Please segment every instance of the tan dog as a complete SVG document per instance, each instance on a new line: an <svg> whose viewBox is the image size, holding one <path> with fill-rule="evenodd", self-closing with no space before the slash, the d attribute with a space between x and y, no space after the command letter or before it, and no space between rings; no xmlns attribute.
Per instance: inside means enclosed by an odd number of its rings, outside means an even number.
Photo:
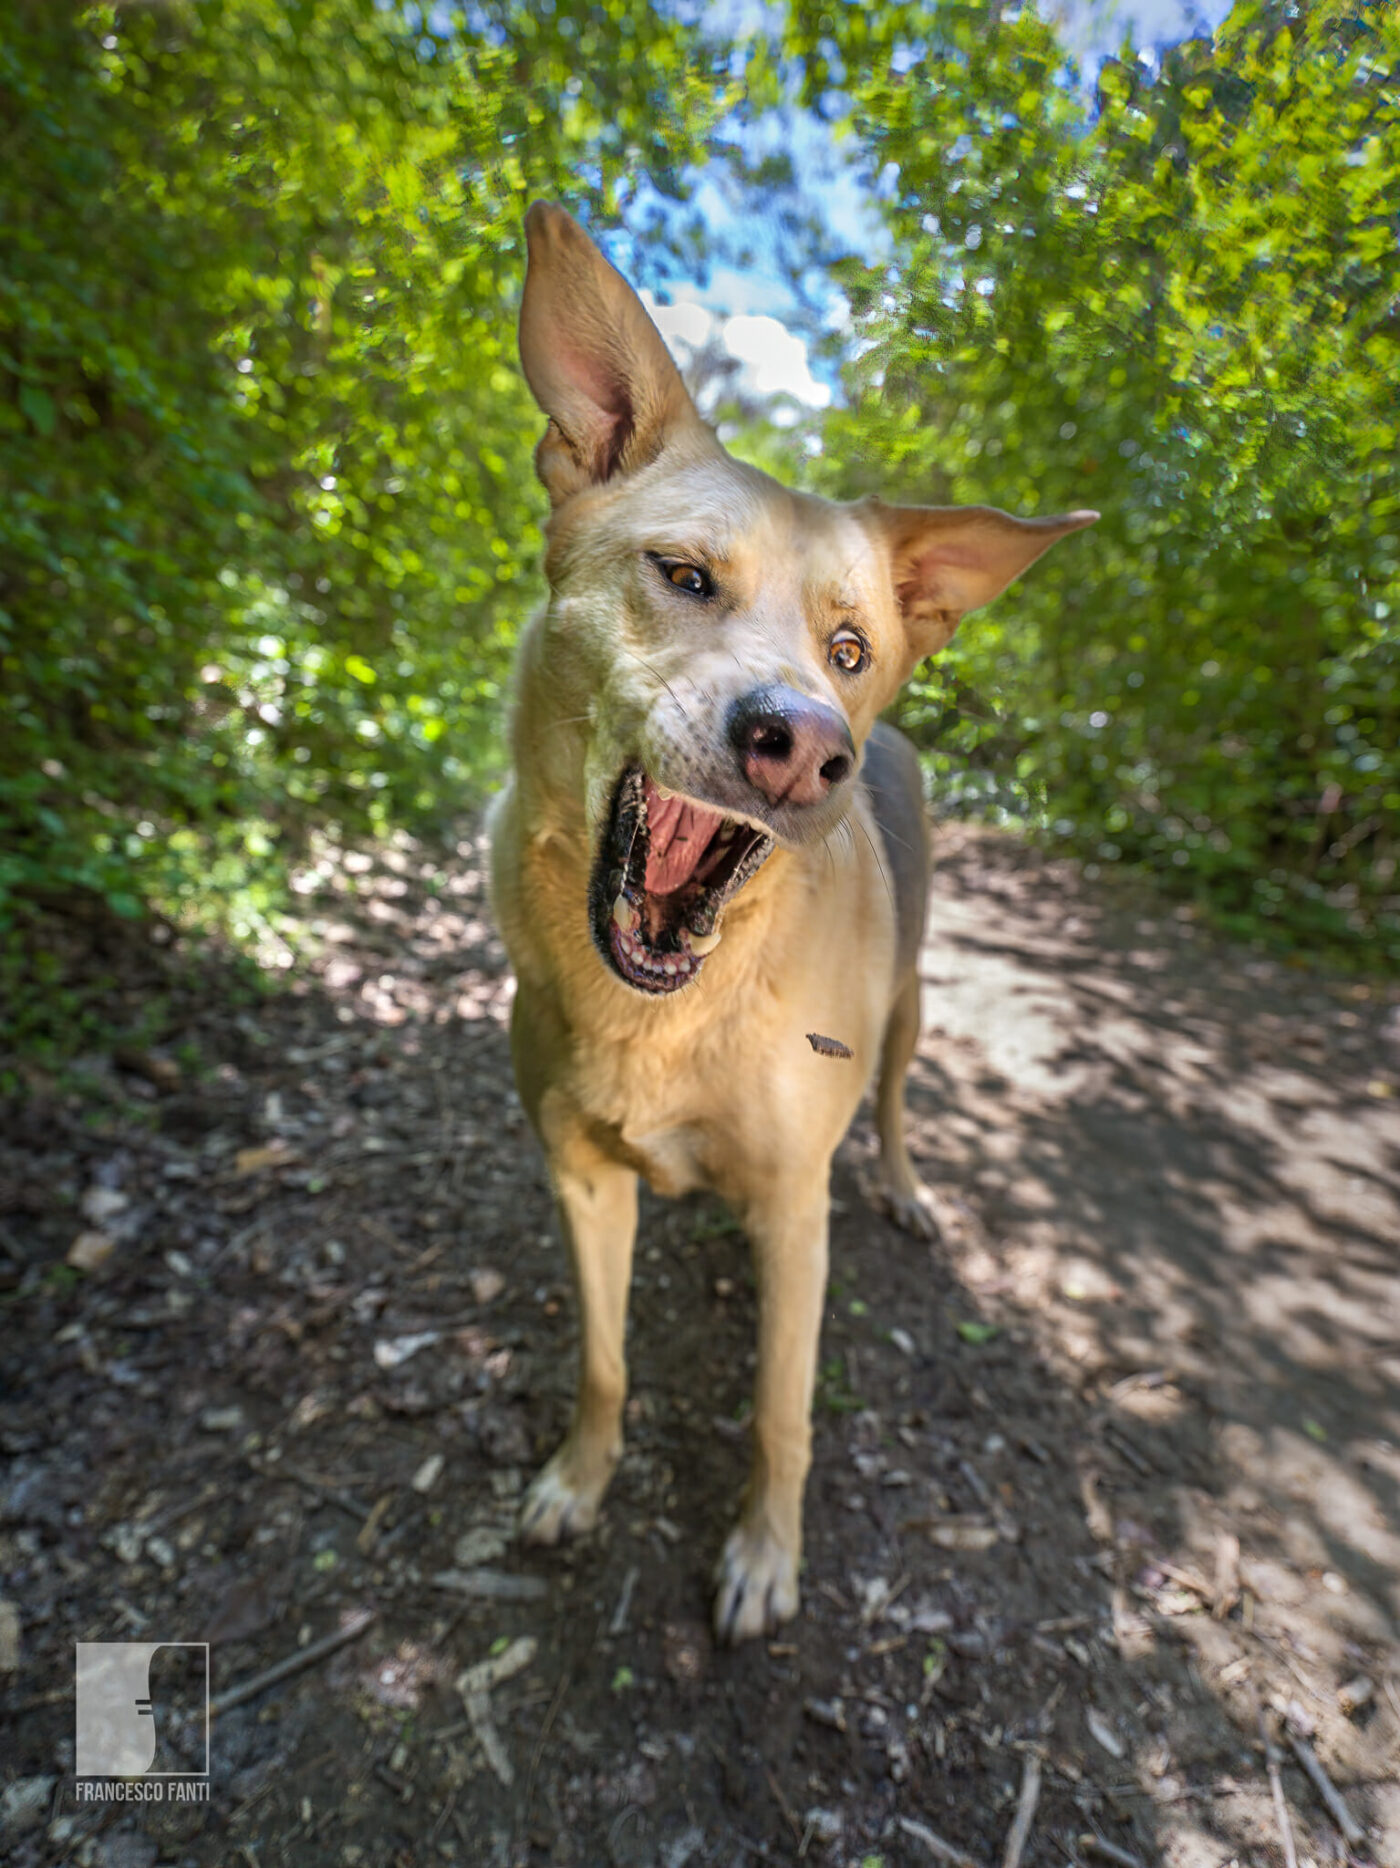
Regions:
<svg viewBox="0 0 1400 1868"><path fill-rule="evenodd" d="M551 599L522 637L512 732L514 774L493 811L493 894L518 981L511 1037L519 1091L547 1154L581 1309L581 1375L572 1427L526 1497L522 1535L544 1544L591 1527L621 1452L625 1324L640 1175L664 1195L709 1187L730 1203L753 1243L759 1293L759 1346L750 1484L719 1564L715 1629L732 1642L767 1632L796 1611L814 1376L826 1278L829 1162L877 1068L881 1201L906 1228L933 1230L903 1139L903 1082L919 1031L918 955L928 874L919 767L911 746L876 719L923 657L947 644L963 612L988 602L1056 540L1093 522L1093 512L1027 521L992 510L843 505L793 492L728 455L698 416L656 329L632 290L562 209L538 203L526 218L529 260L519 336L525 373L549 424L536 463L553 505L546 560Z"/></svg>

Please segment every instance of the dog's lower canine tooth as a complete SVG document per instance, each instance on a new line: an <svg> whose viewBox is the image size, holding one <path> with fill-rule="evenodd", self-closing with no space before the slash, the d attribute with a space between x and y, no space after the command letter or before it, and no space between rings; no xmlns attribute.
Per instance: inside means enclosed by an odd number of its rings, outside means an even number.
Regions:
<svg viewBox="0 0 1400 1868"><path fill-rule="evenodd" d="M640 923L640 913L627 899L623 894L619 893L613 904L612 915L614 923L622 933L633 933Z"/></svg>
<svg viewBox="0 0 1400 1868"><path fill-rule="evenodd" d="M703 935L688 931L690 952L697 957L701 957L713 951L720 943L723 935L719 929L709 934Z"/></svg>

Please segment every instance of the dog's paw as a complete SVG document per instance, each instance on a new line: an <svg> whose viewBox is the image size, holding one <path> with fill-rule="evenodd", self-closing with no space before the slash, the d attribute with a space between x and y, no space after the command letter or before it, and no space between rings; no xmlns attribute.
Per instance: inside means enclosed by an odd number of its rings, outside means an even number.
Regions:
<svg viewBox="0 0 1400 1868"><path fill-rule="evenodd" d="M767 1532L740 1522L728 1538L716 1569L715 1633L719 1642L732 1644L771 1633L796 1614L799 1604L796 1554Z"/></svg>
<svg viewBox="0 0 1400 1868"><path fill-rule="evenodd" d="M582 1483L574 1473L568 1447L563 1447L544 1467L528 1489L520 1513L518 1528L520 1539L527 1544L550 1545L587 1533L596 1524L607 1481Z"/></svg>
<svg viewBox="0 0 1400 1868"><path fill-rule="evenodd" d="M927 1242L935 1242L941 1238L941 1231L926 1190L919 1186L911 1191L900 1191L883 1185L874 1191L873 1202L895 1225L915 1238Z"/></svg>

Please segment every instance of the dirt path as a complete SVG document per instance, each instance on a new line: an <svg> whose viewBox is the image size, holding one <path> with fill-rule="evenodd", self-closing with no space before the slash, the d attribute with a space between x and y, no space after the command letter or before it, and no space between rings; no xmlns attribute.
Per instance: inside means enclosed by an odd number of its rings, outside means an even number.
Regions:
<svg viewBox="0 0 1400 1868"><path fill-rule="evenodd" d="M802 1618L775 1644L718 1654L706 1634L707 1574L742 1482L754 1311L742 1242L710 1203L645 1204L638 1256L628 1452L602 1530L570 1554L519 1553L506 1542L522 1482L565 1422L574 1328L540 1162L510 1089L504 959L485 922L475 847L441 868L407 847L306 878L316 950L268 1000L238 999L217 969L183 986L152 955L112 954L114 1013L170 992L160 1041L42 1084L5 1110L0 1156L4 1411L0 1419L0 1595L19 1611L20 1668L0 1674L0 1859L27 1865L573 1863L583 1868L735 1868L755 1861L906 1865L934 1861L930 1835L998 1864L1026 1777L1041 1779L1025 1864L1125 1859L1190 1868L1285 1859L1258 1731L1262 1706L1282 1747L1281 1785L1301 1862L1349 1858L1288 1740L1305 1733L1360 1826L1351 1860L1400 1862L1400 1001L1223 948L1157 902L1081 880L1004 837L947 829L925 966L927 1029L915 1073L915 1148L945 1224L932 1253L869 1214L857 1186L874 1141L862 1120L840 1156ZM210 1641L216 1694L301 1651L367 1607L379 1617L361 1637L215 1719L209 1804L74 1804L73 1641ZM166 1769L189 1764L176 1651L151 1676ZM469 1717L456 1678L499 1648L523 1664ZM64 1265L78 1234L105 1260L88 1274ZM0 1607L0 1667L13 1625Z"/></svg>

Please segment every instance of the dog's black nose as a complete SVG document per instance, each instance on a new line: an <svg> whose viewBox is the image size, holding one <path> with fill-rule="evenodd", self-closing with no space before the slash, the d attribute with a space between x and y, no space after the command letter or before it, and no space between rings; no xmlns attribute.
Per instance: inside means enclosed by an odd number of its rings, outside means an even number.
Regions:
<svg viewBox="0 0 1400 1868"><path fill-rule="evenodd" d="M736 702L729 716L728 731L747 779L770 804L817 804L855 768L855 749L846 721L838 711L787 687L771 686L750 693Z"/></svg>

